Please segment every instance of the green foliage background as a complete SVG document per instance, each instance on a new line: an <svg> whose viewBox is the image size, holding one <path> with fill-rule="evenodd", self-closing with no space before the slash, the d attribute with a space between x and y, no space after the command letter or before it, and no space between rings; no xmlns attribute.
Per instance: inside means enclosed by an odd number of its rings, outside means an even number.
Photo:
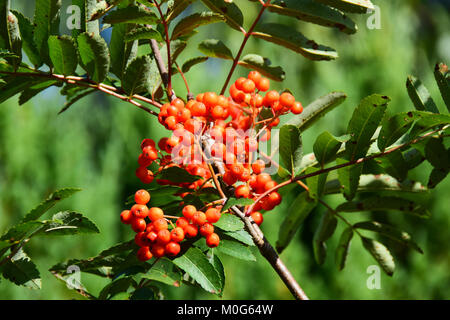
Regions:
<svg viewBox="0 0 450 320"><path fill-rule="evenodd" d="M167 133L154 119L130 105L100 94L96 94L76 104L69 111L57 116L64 99L53 88L19 108L15 98L0 105L0 231L14 223L52 191L65 186L79 187L84 190L50 211L67 208L83 213L97 224L102 233L95 235L48 239L32 239L27 251L42 272L42 291L33 291L4 281L0 282L0 299L61 299L80 298L77 294L69 290L46 270L56 263L72 258L87 258L120 241L129 240L133 234L119 222L119 214L127 196L143 186L134 175L140 140L147 137L159 138ZM389 107L392 112L411 110L413 106L408 97L405 86L406 77L410 74L420 77L440 107L444 107L432 75L434 64L440 60L450 64L450 10L439 5L437 1L375 1L381 9L381 29L368 30L366 20L371 16L354 16L360 30L353 36L299 22L301 32L321 43L327 43L339 52L340 58L331 62L311 62L294 53L255 39L249 41L246 53L260 53L272 59L273 65L282 65L287 73L285 83L272 83L276 89L289 88L304 105L331 91L339 90L348 93L348 101L324 118L304 135L305 152L312 152L312 143L317 135L327 129L335 135L343 134L354 108L362 98L372 93L381 93L393 98ZM392 279L381 273L381 290L369 290L366 285L368 266L376 264L358 241L353 241L346 269L337 272L332 255L338 241L339 229L329 243L329 257L321 268L313 261L312 242L313 232L324 210L321 206L311 215L281 257L309 296L314 299L450 299L449 255L450 199L450 178L433 191L429 206L433 217L428 221L396 213L373 213L381 220L393 222L412 235L425 252L421 255L401 247L393 251L398 267ZM224 256L226 279L224 299L292 299L290 294L266 261L257 254L257 262L245 262ZM231 62L211 60L196 67L187 75L191 90L195 93L220 90ZM200 30L197 39L220 38L235 52L239 47L242 34L217 24ZM271 243L275 242L281 221L292 199L285 197L283 204L274 211L265 215L262 228ZM197 289L185 286L178 288L163 288L167 299L216 299L216 297ZM94 295L106 284L104 279L83 274L81 281ZM26 0L13 1L13 7L31 17L34 9ZM191 45L181 56L180 61L200 55L195 45ZM248 22L256 13L254 4L249 2L242 5ZM429 164L423 163L414 177L426 184L427 177L419 171ZM181 96L185 94L183 83L178 76L175 89ZM361 213L347 215L350 221L362 221ZM234 77L246 74L247 69L239 69ZM63 1L64 12L68 1Z"/></svg>

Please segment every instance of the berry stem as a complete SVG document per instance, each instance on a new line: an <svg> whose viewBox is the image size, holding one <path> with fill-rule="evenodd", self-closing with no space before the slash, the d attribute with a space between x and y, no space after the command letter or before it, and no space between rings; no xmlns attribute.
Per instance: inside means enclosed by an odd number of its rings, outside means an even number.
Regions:
<svg viewBox="0 0 450 320"><path fill-rule="evenodd" d="M259 12L256 18L248 31L243 30L244 34L244 38L237 54L233 61L233 63L225 82L223 86L220 94L223 95L229 83L241 56L248 40L266 8L270 3L271 0L269 0L265 2L260 1L262 5L262 7Z"/></svg>

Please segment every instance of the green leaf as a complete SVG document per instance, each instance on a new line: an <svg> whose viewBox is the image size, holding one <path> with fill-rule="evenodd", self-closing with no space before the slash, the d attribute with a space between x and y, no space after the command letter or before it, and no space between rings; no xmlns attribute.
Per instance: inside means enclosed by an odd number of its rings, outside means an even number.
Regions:
<svg viewBox="0 0 450 320"><path fill-rule="evenodd" d="M280 130L279 142L280 148L280 164L285 168L293 175L299 171L300 165L302 157L302 144L301 140L300 131L296 126L292 125L283 125Z"/></svg>
<svg viewBox="0 0 450 320"><path fill-rule="evenodd" d="M224 16L228 25L233 28L239 31L243 24L244 18L242 13L238 6L234 3L227 3L222 0L202 0L203 3L211 10Z"/></svg>
<svg viewBox="0 0 450 320"><path fill-rule="evenodd" d="M412 76L408 76L406 83L407 92L416 109L422 111L427 111L435 113L440 113L430 94L428 90L418 78Z"/></svg>
<svg viewBox="0 0 450 320"><path fill-rule="evenodd" d="M122 292L126 292L131 287L137 286L137 284L135 280L131 277L123 277L125 278L120 278L113 281L104 287L99 294L98 300L108 300L112 298L118 294Z"/></svg>
<svg viewBox="0 0 450 320"><path fill-rule="evenodd" d="M295 200L287 210L288 214L283 221L280 227L278 240L276 244L277 251L280 253L286 248L299 228L302 224L304 220L308 217L310 213L316 206L318 202L308 199L308 192L302 192Z"/></svg>
<svg viewBox="0 0 450 320"><path fill-rule="evenodd" d="M92 93L96 92L98 91L94 88L90 89L84 89L83 87L83 90L81 90L74 95L75 96L68 97L66 102L63 107L58 113L58 115L66 111L74 104L81 99Z"/></svg>
<svg viewBox="0 0 450 320"><path fill-rule="evenodd" d="M202 178L199 176L192 175L187 171L186 170L179 167L175 167L170 167L166 169L161 170L158 175L158 179L165 180L170 180L171 182L180 183L192 183Z"/></svg>
<svg viewBox="0 0 450 320"><path fill-rule="evenodd" d="M7 279L17 285L23 286L32 289L41 289L41 281L40 274L35 264L31 260L25 253L21 248L10 260L1 266L0 270L4 278Z"/></svg>
<svg viewBox="0 0 450 320"><path fill-rule="evenodd" d="M351 138L346 144L346 152L348 160L355 160L365 156L369 148L371 139L384 116L387 107L387 103L390 101L389 97L376 94L374 94L363 99L359 105L355 110L349 123L347 131Z"/></svg>
<svg viewBox="0 0 450 320"><path fill-rule="evenodd" d="M450 112L450 78L448 68L446 64L440 63L441 64L436 64L434 71L434 73L435 79L440 91L443 100L446 105L449 112Z"/></svg>
<svg viewBox="0 0 450 320"><path fill-rule="evenodd" d="M184 271L197 282L198 282L203 289L209 292L216 294L221 294L221 281L220 277L218 273L212 264L208 261L207 257L203 254L201 250L197 248L191 247L186 253L179 257L173 260L173 263Z"/></svg>
<svg viewBox="0 0 450 320"><path fill-rule="evenodd" d="M139 93L145 93L150 91L150 74L152 61L148 55L135 58L127 67L123 78L122 85L123 90L130 96Z"/></svg>
<svg viewBox="0 0 450 320"><path fill-rule="evenodd" d="M381 243L375 240L363 237L361 237L362 243L364 247L375 259L383 269L387 275L392 276L395 269L395 265L394 260L389 250Z"/></svg>
<svg viewBox="0 0 450 320"><path fill-rule="evenodd" d="M169 6L169 10L166 18L167 22L170 22L180 15L190 4L196 1L197 0L176 0L178 1L174 1L172 6Z"/></svg>
<svg viewBox="0 0 450 320"><path fill-rule="evenodd" d="M291 124L295 125L301 129L301 131L304 131L310 127L318 120L326 114L342 103L347 97L345 93L339 92L332 92L314 101L304 108L304 111L299 115L291 117L286 124Z"/></svg>
<svg viewBox="0 0 450 320"><path fill-rule="evenodd" d="M220 244L217 248L217 251L221 253L229 255L242 260L249 261L256 261L256 258L248 247L236 241L227 240L225 239L221 239Z"/></svg>
<svg viewBox="0 0 450 320"><path fill-rule="evenodd" d="M8 243L12 245L15 243L19 242L24 239L35 231L42 227L43 223L39 221L37 221L31 220L33 221L28 221L23 223L19 223L19 224L13 226L4 233L0 239L0 240L4 241L8 241Z"/></svg>
<svg viewBox="0 0 450 320"><path fill-rule="evenodd" d="M238 217L234 215L230 214L222 214L218 222L215 223L214 226L219 228L225 231L229 231L232 232L242 230L244 227L244 222Z"/></svg>
<svg viewBox="0 0 450 320"><path fill-rule="evenodd" d="M172 32L171 39L172 40L176 39L191 32L201 26L210 24L224 21L224 17L220 14L212 12L203 12L199 13L195 13L184 18L180 20L174 28Z"/></svg>
<svg viewBox="0 0 450 320"><path fill-rule="evenodd" d="M102 37L86 33L82 33L84 34L79 35L77 39L79 52L81 61L80 62L81 66L86 70L92 80L96 82L101 82L105 79L110 66L110 58L108 49L107 45L105 41Z"/></svg>
<svg viewBox="0 0 450 320"><path fill-rule="evenodd" d="M347 141L351 137L348 135L341 137L335 137L327 131L326 131L318 136L313 146L314 154L318 162L321 166L323 168L325 164L334 159L342 144L342 143Z"/></svg>
<svg viewBox="0 0 450 320"><path fill-rule="evenodd" d="M282 46L301 54L305 57L311 60L332 60L337 58L338 56L337 52L333 49L329 47L317 44L315 41L307 39L304 35L289 26L275 23L266 23L264 24L259 24L255 29L255 31L251 34L256 37Z"/></svg>
<svg viewBox="0 0 450 320"><path fill-rule="evenodd" d="M115 74L121 80L127 67L131 61L137 57L138 45L138 41L126 42L126 36L130 30L134 30L133 25L129 24L118 24L120 25L115 25L112 29L110 45L109 45L111 60L111 72Z"/></svg>
<svg viewBox="0 0 450 320"><path fill-rule="evenodd" d="M353 236L354 233L352 228L348 226L342 233L337 246L335 254L335 261L338 268L338 270L342 270L345 266L347 258L349 251L351 240Z"/></svg>
<svg viewBox="0 0 450 320"><path fill-rule="evenodd" d="M414 242L409 234L396 228L386 224L381 223L374 221L365 221L363 222L359 222L353 225L354 228L366 230L376 232L391 239L396 241L417 251L423 254L422 249Z"/></svg>
<svg viewBox="0 0 450 320"><path fill-rule="evenodd" d="M138 288L131 294L129 299L132 300L157 300L155 291L154 290L152 287L140 287L142 288Z"/></svg>
<svg viewBox="0 0 450 320"><path fill-rule="evenodd" d="M428 130L433 129L438 126L446 125L450 124L450 115L446 114L437 114L426 112L422 112L416 111L417 121L414 125L409 133L409 139L412 139L416 137L420 134Z"/></svg>
<svg viewBox="0 0 450 320"><path fill-rule="evenodd" d="M221 210L223 211L221 212L226 212L226 211L234 206L240 207L244 207L253 204L254 201L252 199L244 198L228 198Z"/></svg>
<svg viewBox="0 0 450 320"><path fill-rule="evenodd" d="M71 37L65 35L61 36L50 36L48 40L50 58L54 66L56 73L62 74L67 76L74 74L78 63L78 58L77 56L75 43Z"/></svg>
<svg viewBox="0 0 450 320"><path fill-rule="evenodd" d="M346 12L363 14L364 13L368 13L375 9L374 8L374 7L370 0L315 0L322 3L336 8Z"/></svg>
<svg viewBox="0 0 450 320"><path fill-rule="evenodd" d="M394 177L400 181L404 181L407 177L408 171L408 166L400 150L395 152L388 154L380 159L381 164L385 169L388 174Z"/></svg>
<svg viewBox="0 0 450 320"><path fill-rule="evenodd" d="M68 198L77 192L81 191L81 189L75 188L64 188L56 191L49 195L47 199L40 204L29 212L27 214L22 220L22 222L25 222L38 219L47 211L51 208L58 202L67 198Z"/></svg>
<svg viewBox="0 0 450 320"><path fill-rule="evenodd" d="M224 267L221 261L217 255L215 253L213 248L211 251L211 256L209 257L209 261L217 272L219 276L220 280L221 288L221 292L219 295L221 298L225 283L225 276Z"/></svg>
<svg viewBox="0 0 450 320"><path fill-rule="evenodd" d="M251 246L255 246L254 242L251 236L248 232L243 229L236 231L232 231L224 232L225 235L235 239L247 245Z"/></svg>
<svg viewBox="0 0 450 320"><path fill-rule="evenodd" d="M15 95L32 86L38 83L48 81L44 78L28 77L16 77L12 76L5 79L7 84L1 86L0 95L0 103L4 102Z"/></svg>
<svg viewBox="0 0 450 320"><path fill-rule="evenodd" d="M426 158L435 168L440 169L450 169L450 161L447 149L446 149L442 139L435 138L431 138L425 145L425 154Z"/></svg>
<svg viewBox="0 0 450 320"><path fill-rule="evenodd" d="M314 199L319 199L320 197L323 193L328 174L329 173L325 173L313 176L306 179L306 183L309 189L308 194L309 194L309 198ZM305 171L305 174L311 174L321 169L320 168L312 167L310 167Z"/></svg>
<svg viewBox="0 0 450 320"><path fill-rule="evenodd" d="M124 8L119 8L116 10L111 12L103 18L103 23L112 24L126 23L147 24L151 25L159 22L158 16L152 11L148 9L144 8L140 6L132 6Z"/></svg>
<svg viewBox="0 0 450 320"><path fill-rule="evenodd" d="M48 39L50 35L58 35L59 33L60 16L61 0L35 0L35 11L33 24L34 26L34 39L39 53L43 61L50 66L52 66L49 54Z"/></svg>
<svg viewBox="0 0 450 320"><path fill-rule="evenodd" d="M248 54L241 59L238 64L249 69L259 71L263 75L275 81L281 81L285 79L285 73L280 66L275 67L271 66L271 61L267 58L265 58L259 55L253 54Z"/></svg>
<svg viewBox="0 0 450 320"><path fill-rule="evenodd" d="M449 172L449 169L443 169L433 168L432 172L430 174L427 186L429 187L427 188L435 188L437 184L438 184L446 178Z"/></svg>
<svg viewBox="0 0 450 320"><path fill-rule="evenodd" d="M66 235L85 234L92 233L98 233L100 232L96 225L86 217L79 213L67 211L63 211L58 213L53 216L51 221L45 221L46 223L45 229L41 231L40 235L49 235L53 236Z"/></svg>
<svg viewBox="0 0 450 320"><path fill-rule="evenodd" d="M314 250L314 254L317 264L321 265L325 262L326 254L326 246L325 242L331 237L336 229L337 224L337 220L332 212L328 211L327 213L322 216L320 223L314 234L313 246Z"/></svg>
<svg viewBox="0 0 450 320"><path fill-rule="evenodd" d="M31 86L23 91L19 97L19 105L22 105L27 102L36 95L40 93L50 87L54 85L57 85L61 83L55 80L50 80L48 81L42 82Z"/></svg>
<svg viewBox="0 0 450 320"><path fill-rule="evenodd" d="M180 272L170 260L164 258L158 260L151 268L147 273L142 276L143 278L153 280L173 286L179 287L182 281L182 276Z"/></svg>
<svg viewBox="0 0 450 320"><path fill-rule="evenodd" d="M450 116L443 114L435 114L430 112L420 111L410 111L396 114L389 118L384 120L379 135L377 143L380 150L384 150L402 137L411 127L415 121L416 122L409 134L409 138L412 139L422 132L439 125L450 124Z"/></svg>
<svg viewBox="0 0 450 320"><path fill-rule="evenodd" d="M400 196L404 197L408 195L413 199L417 199L422 197L421 194L427 197L427 189L418 182L407 180L400 182L396 179L386 174L379 174L375 175L371 174L361 175L358 188L358 192L374 192L381 195L387 195L385 194ZM327 194L340 193L341 185L338 180L329 180L325 186L324 193Z"/></svg>
<svg viewBox="0 0 450 320"><path fill-rule="evenodd" d="M60 279L66 281L65 277L70 276L71 271L68 267L75 266L80 268L80 271L104 277L112 277L116 276L112 272L112 268L120 266L126 262L129 257L130 251L137 247L133 240L121 243L120 243L112 247L101 252L101 253L94 257L82 260L76 259L71 259L66 262L55 265L48 270ZM135 252L130 252L135 256Z"/></svg>
<svg viewBox="0 0 450 320"><path fill-rule="evenodd" d="M345 199L349 200L353 199L355 195L358 188L360 178L362 171L363 166L360 162L360 164L351 165L343 167L338 169L338 173L339 181L343 187L341 191L343 192ZM335 164L340 165L348 163L348 160L341 158L337 158Z"/></svg>
<svg viewBox="0 0 450 320"><path fill-rule="evenodd" d="M204 40L198 45L198 49L204 54L209 57L233 60L233 56L230 50L221 40L211 39L207 39L209 40Z"/></svg>
<svg viewBox="0 0 450 320"><path fill-rule="evenodd" d="M12 11L18 20L19 27L22 40L22 46L24 51L28 57L35 68L39 68L42 64L41 57L33 36L34 32L34 27L29 19L21 13L17 11Z"/></svg>
<svg viewBox="0 0 450 320"><path fill-rule="evenodd" d="M133 29L125 35L124 40L128 42L130 41L141 40L148 40L153 39L159 42L163 42L163 38L159 32L155 29L146 27L139 27L134 29Z"/></svg>
<svg viewBox="0 0 450 320"><path fill-rule="evenodd" d="M204 62L208 60L210 58L203 56L199 57L192 58L186 61L182 66L182 68L181 68L183 73L187 73L193 66Z"/></svg>
<svg viewBox="0 0 450 320"><path fill-rule="evenodd" d="M317 2L314 0L304 0L300 1L296 0L275 0L269 5L268 10L280 14L294 17L298 19L327 27L333 27L348 34L354 34L357 30L355 23L340 11Z"/></svg>
<svg viewBox="0 0 450 320"><path fill-rule="evenodd" d="M359 201L352 201L344 203L340 205L336 208L336 211L341 212L352 212L371 211L394 210L415 215L422 218L428 218L430 214L426 206L423 205L410 200L395 197L383 196L373 196L371 197L365 198Z"/></svg>

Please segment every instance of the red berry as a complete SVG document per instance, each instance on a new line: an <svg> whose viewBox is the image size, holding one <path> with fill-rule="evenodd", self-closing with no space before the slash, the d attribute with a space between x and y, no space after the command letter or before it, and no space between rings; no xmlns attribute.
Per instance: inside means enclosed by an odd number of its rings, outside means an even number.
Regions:
<svg viewBox="0 0 450 320"><path fill-rule="evenodd" d="M151 221L155 221L164 217L164 213L163 210L157 207L153 207L149 209L148 216Z"/></svg>
<svg viewBox="0 0 450 320"><path fill-rule="evenodd" d="M153 222L154 229L157 233L158 232L161 230L167 229L168 227L167 221L163 218L159 218L161 219L158 219Z"/></svg>
<svg viewBox="0 0 450 320"><path fill-rule="evenodd" d="M295 102L291 108L291 112L295 114L299 114L303 112L303 107L301 103L299 102Z"/></svg>
<svg viewBox="0 0 450 320"><path fill-rule="evenodd" d="M205 237L206 237L213 233L214 231L214 226L210 223L204 223L199 229L201 235Z"/></svg>
<svg viewBox="0 0 450 320"><path fill-rule="evenodd" d="M136 191L134 198L136 203L139 204L146 205L150 200L150 196L149 192L143 189Z"/></svg>
<svg viewBox="0 0 450 320"><path fill-rule="evenodd" d="M220 241L220 240L219 236L215 233L212 233L206 237L206 242L207 246L213 248L218 246Z"/></svg>
<svg viewBox="0 0 450 320"><path fill-rule="evenodd" d="M165 247L165 252L170 256L176 256L180 252L180 248L181 249L179 244L175 242L169 242Z"/></svg>
<svg viewBox="0 0 450 320"><path fill-rule="evenodd" d="M175 242L180 242L184 239L185 235L184 230L180 227L175 227L171 232L171 240Z"/></svg>
<svg viewBox="0 0 450 320"><path fill-rule="evenodd" d="M183 216L188 219L192 219L194 215L197 211L197 209L192 205L188 205L184 207L182 211Z"/></svg>
<svg viewBox="0 0 450 320"><path fill-rule="evenodd" d="M138 250L137 255L138 259L143 262L149 260L153 257L153 255L150 250L149 247L142 247Z"/></svg>
<svg viewBox="0 0 450 320"><path fill-rule="evenodd" d="M266 78L261 78L259 82L257 84L257 89L264 92L268 90L269 90L270 86L270 81Z"/></svg>
<svg viewBox="0 0 450 320"><path fill-rule="evenodd" d="M240 185L236 188L235 193L236 198L248 198L250 195L250 190L248 186L246 185Z"/></svg>
<svg viewBox="0 0 450 320"><path fill-rule="evenodd" d="M143 219L147 217L148 215L148 211L149 211L146 205L138 204L136 204L131 207L131 212L133 216L133 217Z"/></svg>
<svg viewBox="0 0 450 320"><path fill-rule="evenodd" d="M197 236L198 232L198 227L192 224L187 225L184 230L185 232L185 236L188 238L192 238Z"/></svg>
<svg viewBox="0 0 450 320"><path fill-rule="evenodd" d="M185 217L181 217L177 219L176 224L179 227L183 229L189 224L188 218L187 220Z"/></svg>
<svg viewBox="0 0 450 320"><path fill-rule="evenodd" d="M263 221L263 216L260 212L256 211L257 212L252 212L251 215L252 218L257 225L261 225L261 224Z"/></svg>
<svg viewBox="0 0 450 320"><path fill-rule="evenodd" d="M131 223L131 228L132 226L133 231L138 232L143 232L146 228L146 223L144 219L136 218L134 218Z"/></svg>
<svg viewBox="0 0 450 320"><path fill-rule="evenodd" d="M221 215L220 210L219 210L215 208L209 208L205 213L207 221L211 223L215 223L220 220Z"/></svg>
<svg viewBox="0 0 450 320"><path fill-rule="evenodd" d="M193 216L192 219L193 223L199 226L203 225L206 221L206 217L205 213L201 211L197 211Z"/></svg>
<svg viewBox="0 0 450 320"><path fill-rule="evenodd" d="M162 229L164 230L159 230L157 233L157 242L163 244L167 244L171 239L171 234L169 230L167 229Z"/></svg>
<svg viewBox="0 0 450 320"><path fill-rule="evenodd" d="M122 222L122 223L126 224L130 224L132 221L132 215L130 210L125 210L121 212L120 218Z"/></svg>

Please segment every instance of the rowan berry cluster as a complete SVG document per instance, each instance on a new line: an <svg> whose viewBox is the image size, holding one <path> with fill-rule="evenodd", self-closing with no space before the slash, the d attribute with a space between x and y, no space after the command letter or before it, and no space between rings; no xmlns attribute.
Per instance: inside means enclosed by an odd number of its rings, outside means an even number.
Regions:
<svg viewBox="0 0 450 320"><path fill-rule="evenodd" d="M161 139L158 143L158 149L153 139L144 139L141 144L142 151L138 159L139 167L136 171L136 176L144 183L151 183L155 178L159 185L171 184L194 190L213 186L211 179L213 174L225 184L231 186L236 198L258 199L250 215L259 226L263 221L262 209L266 212L271 210L281 203L282 197L276 190L277 184L265 170L269 156L260 154L260 158L256 158L260 143L270 139L272 129L279 124L281 115L291 112L297 115L303 111L302 105L288 92L280 93L274 90L269 90L270 84L269 80L256 71L251 71L246 78L240 77L229 87L230 98L211 92L202 93L187 102L177 98L161 106L158 118L159 122L172 132L172 136ZM220 219L220 208L211 207L203 213L190 204L180 208L183 217L176 217L176 224L171 231L162 210L158 208L148 209L136 193L139 201L129 210L122 212L122 222L130 224L136 233L136 241L141 247L137 256L143 261L152 256L160 257L164 255L175 256L180 252L179 243L186 237L196 237L199 233L206 238L208 246L213 247L218 245L220 239L214 231L214 223ZM192 175L199 176L199 180L192 183L178 183L157 177L160 171L176 165L186 170ZM211 162L222 166L221 175L210 166ZM153 173L148 167L154 162L158 163L158 172ZM183 199L189 192L179 194Z"/></svg>
<svg viewBox="0 0 450 320"><path fill-rule="evenodd" d="M213 224L219 220L221 215L220 208L210 208L205 212L199 211L192 205L185 206L182 210L182 217L172 216L166 216L161 208L155 207L148 208L147 204L150 202L151 197L148 191L141 189L136 192L134 197L135 203L130 210L123 210L120 216L121 221L125 224L131 225L132 230L136 233L135 238L135 242L140 248L137 253L138 260L145 261L150 259L154 256L158 258L165 256L173 257L179 254L181 249L180 244L185 238L195 238L199 233L206 238L206 244L210 247L214 247L218 246L220 241L219 236L215 233ZM176 220L174 225L171 219Z"/></svg>

